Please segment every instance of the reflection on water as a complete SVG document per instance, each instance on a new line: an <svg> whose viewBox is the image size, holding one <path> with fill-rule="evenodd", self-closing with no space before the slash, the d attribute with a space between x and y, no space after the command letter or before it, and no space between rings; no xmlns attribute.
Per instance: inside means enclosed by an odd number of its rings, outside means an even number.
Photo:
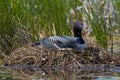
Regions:
<svg viewBox="0 0 120 80"><path fill-rule="evenodd" d="M95 80L120 80L120 77L108 76L97 76Z"/></svg>
<svg viewBox="0 0 120 80"><path fill-rule="evenodd" d="M113 76L106 76L108 75L104 76L93 76L97 74L92 73L92 75L89 74L87 75L82 76L84 75L78 75L72 74L68 76L66 76L66 74L63 75L59 74L60 75L55 74L45 75L40 76L42 75L35 76L34 74L32 75L31 73L31 76L27 76L25 77L26 74L22 73L18 74L20 75L18 76L19 75L15 76L16 74L11 75L9 72L9 74L7 73L0 73L0 80L120 80L120 79L119 75L118 78L116 75L115 77L113 73ZM24 76L20 76L23 75L24 74Z"/></svg>
<svg viewBox="0 0 120 80"><path fill-rule="evenodd" d="M80 70L76 71L70 70L72 71L67 71L64 69L47 69L49 68L43 69L36 69L32 70L31 68L31 70L25 69L20 69L20 70L16 68L12 68L6 67L8 68L2 67L0 69L0 80L120 80L120 67L116 68L118 67L114 68L113 67L108 69L111 69L111 71L105 71L101 72L101 71L99 72L98 70L98 72L90 70L91 71L87 70Z"/></svg>

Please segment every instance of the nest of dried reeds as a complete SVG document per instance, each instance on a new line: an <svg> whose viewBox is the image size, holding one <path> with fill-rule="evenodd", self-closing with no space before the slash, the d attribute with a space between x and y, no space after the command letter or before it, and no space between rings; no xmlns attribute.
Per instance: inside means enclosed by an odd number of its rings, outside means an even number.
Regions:
<svg viewBox="0 0 120 80"><path fill-rule="evenodd" d="M3 61L4 65L8 65L10 66L14 65L18 65L18 64L22 66L23 65L35 66L40 67L54 67L52 66L59 67L65 67L72 66L70 67L74 66L75 68L75 66L80 67L84 64L92 64L90 65L97 64L104 64L119 65L120 63L120 56L118 55L109 54L108 52L101 48L97 47L89 47L83 50L79 51L74 50L70 49L60 50L53 50L45 48L33 47L29 46L25 46L20 48L19 48L14 51L9 55L5 57Z"/></svg>

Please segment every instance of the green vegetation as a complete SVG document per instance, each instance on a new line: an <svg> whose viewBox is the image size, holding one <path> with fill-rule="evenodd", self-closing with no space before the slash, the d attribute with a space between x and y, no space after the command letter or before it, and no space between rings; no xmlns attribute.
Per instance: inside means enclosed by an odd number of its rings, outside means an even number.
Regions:
<svg viewBox="0 0 120 80"><path fill-rule="evenodd" d="M71 9L73 5L74 7L73 3L79 5L78 3L82 4L79 2L78 1L80 0L69 0L71 1L65 0L6 0L1 0L0 3L1 7L0 5L0 39L1 37L0 42L1 48L3 52L8 53L10 52L19 46L20 46L23 44L28 43L32 41L38 40L40 36L40 33L45 33L46 36L53 35L67 35L69 34L68 29L70 25L70 23L68 19L70 15L70 9Z"/></svg>
<svg viewBox="0 0 120 80"><path fill-rule="evenodd" d="M115 29L116 31L119 27L119 25L117 25L117 20L116 20L118 15L114 8L114 6L113 1L109 0L105 0L97 1L95 2L94 0L90 1L88 0L88 3L86 4L90 4L86 6L86 8L85 6L83 10L84 12L82 13L86 13L84 15L87 19L93 31L94 36L96 37L97 43L98 43L103 47L106 49L107 49L108 45L109 36L110 37L115 33Z"/></svg>
<svg viewBox="0 0 120 80"><path fill-rule="evenodd" d="M120 31L120 1L119 0L115 0L117 1L114 1L115 7L117 14L118 14L116 19L117 19L118 28L117 26L118 31Z"/></svg>
<svg viewBox="0 0 120 80"><path fill-rule="evenodd" d="M107 34L108 30L106 25L106 21L103 16L103 10L104 12L103 7L105 6L98 4L100 5L97 5L93 2L91 6L87 6L89 7L85 9L85 13L87 13L85 15L88 21L89 21L89 25L90 24L92 29L97 41L100 45L105 47L106 48L107 48L108 36Z"/></svg>
<svg viewBox="0 0 120 80"><path fill-rule="evenodd" d="M71 27L71 23L74 19L77 20L81 20L83 14L85 15L90 24L94 34L96 37L98 43L102 46L106 48L107 48L108 36L108 30L111 30L111 28L108 29L106 26L105 20L102 16L103 9L102 5L98 5L98 7L95 6L94 2L91 7L89 7L90 12L89 13L82 11L78 12L76 9L77 7L81 7L83 5L81 1L80 3L80 0L0 0L0 40L0 44L1 48L0 48L3 52L8 54L16 48L24 44L28 44L29 43L37 40L41 37L41 33L44 35L48 36L53 35L70 35L69 27L70 29ZM75 11L75 15L71 14L71 10ZM93 15L93 19L91 19L90 14L90 13ZM96 7L97 9L98 13L96 13ZM111 22L111 18L109 18L110 23Z"/></svg>

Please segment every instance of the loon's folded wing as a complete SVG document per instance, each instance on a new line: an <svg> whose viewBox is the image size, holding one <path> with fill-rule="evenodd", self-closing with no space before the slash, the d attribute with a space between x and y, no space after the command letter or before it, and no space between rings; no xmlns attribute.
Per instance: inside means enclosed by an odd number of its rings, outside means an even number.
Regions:
<svg viewBox="0 0 120 80"><path fill-rule="evenodd" d="M48 48L57 49L58 47L61 48L75 48L76 44L76 38L75 37L65 36L50 36L52 37L42 38L39 42L32 44L35 45L40 46L44 46Z"/></svg>
<svg viewBox="0 0 120 80"><path fill-rule="evenodd" d="M63 36L50 36L52 37L45 38L41 40L41 44L47 47L52 48L56 48L56 46L60 47L61 48L73 48L73 44L75 40L73 37Z"/></svg>
<svg viewBox="0 0 120 80"><path fill-rule="evenodd" d="M66 36L52 36L47 38L52 42L61 42L63 44L68 43L72 41L75 41L75 38L74 37Z"/></svg>

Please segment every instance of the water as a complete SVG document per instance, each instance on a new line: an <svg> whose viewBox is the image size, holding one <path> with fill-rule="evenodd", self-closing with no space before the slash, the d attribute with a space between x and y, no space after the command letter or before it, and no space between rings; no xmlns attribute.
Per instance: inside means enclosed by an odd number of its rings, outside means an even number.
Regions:
<svg viewBox="0 0 120 80"><path fill-rule="evenodd" d="M120 80L120 77L112 76L97 76L95 80Z"/></svg>
<svg viewBox="0 0 120 80"><path fill-rule="evenodd" d="M0 80L120 80L120 76L119 78L120 73L118 76L106 76L108 75L104 76L99 75L101 76L93 76L95 75L91 76L86 76L88 75L84 76L78 75L77 76L73 74L74 75L70 75L66 77L65 76L65 75L60 76L62 75L60 74L59 76L54 74L49 75L45 75L41 76L42 75L37 76L33 76L33 75L26 77L25 78L25 74L23 77L21 76L22 77L18 76L15 77L15 75L13 75L5 73L0 73Z"/></svg>
<svg viewBox="0 0 120 80"><path fill-rule="evenodd" d="M20 70L16 68L12 68L8 67L6 69L3 65L0 69L0 80L120 80L120 67L110 68L110 67L108 68L112 71L100 71L102 72L98 71L99 72L95 71L87 70L88 71L83 70L73 71L68 71L61 69L62 70L58 69L60 70L54 69L56 70L50 69L40 69L33 71L32 69L31 71L26 69L25 70L23 69Z"/></svg>

